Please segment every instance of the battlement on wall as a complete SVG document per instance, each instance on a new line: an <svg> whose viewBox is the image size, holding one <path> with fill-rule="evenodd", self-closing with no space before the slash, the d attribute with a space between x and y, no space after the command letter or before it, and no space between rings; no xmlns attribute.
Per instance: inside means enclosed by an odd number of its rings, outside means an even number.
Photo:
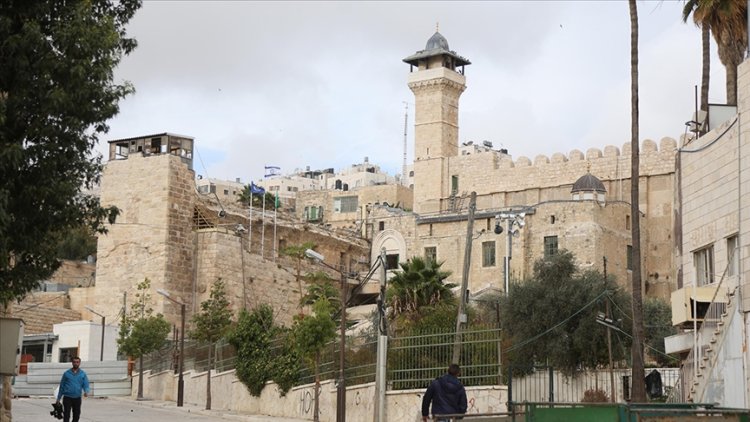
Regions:
<svg viewBox="0 0 750 422"><path fill-rule="evenodd" d="M513 161L506 155L507 158L500 160L500 167L512 168L519 167L543 166L560 163L582 161L592 161L600 159L609 159L621 157L630 157L631 153L631 142L623 143L622 148L612 145L605 146L603 150L598 148L591 148L587 150L585 154L581 151L577 149L571 150L567 155L562 153L554 153L549 157L545 155L537 155L533 161L525 156L520 156ZM643 140L640 146L640 153L641 159L647 159L650 157L660 157L662 153L672 153L677 151L677 142L674 138L664 137L658 144L654 141L649 139Z"/></svg>

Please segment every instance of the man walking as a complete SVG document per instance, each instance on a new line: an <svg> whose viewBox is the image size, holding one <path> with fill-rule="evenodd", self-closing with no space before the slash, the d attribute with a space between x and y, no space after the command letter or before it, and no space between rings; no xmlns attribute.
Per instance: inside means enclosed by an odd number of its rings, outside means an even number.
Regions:
<svg viewBox="0 0 750 422"><path fill-rule="evenodd" d="M57 403L60 403L60 398L63 397L63 422L70 422L71 409L73 416L72 422L78 422L80 415L82 399L82 391L84 397L87 397L90 390L87 375L83 370L79 368L81 361L79 357L72 358L72 368L65 371L62 377L57 397Z"/></svg>
<svg viewBox="0 0 750 422"><path fill-rule="evenodd" d="M458 377L460 374L460 367L456 364L451 364L446 374L432 381L423 398L422 405L422 418L423 422L427 421L429 416L430 404L432 404L432 415L464 414L467 409L467 399L465 389ZM435 421L442 422L447 422L451 419L438 417Z"/></svg>

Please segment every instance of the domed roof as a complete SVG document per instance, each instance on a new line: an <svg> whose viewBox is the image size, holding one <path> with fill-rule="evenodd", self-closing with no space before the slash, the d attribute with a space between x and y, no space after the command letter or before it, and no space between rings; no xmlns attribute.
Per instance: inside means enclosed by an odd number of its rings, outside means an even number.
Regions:
<svg viewBox="0 0 750 422"><path fill-rule="evenodd" d="M581 177L574 183L571 193L582 192L591 192L593 191L601 193L606 193L606 189L601 181L590 173L588 173Z"/></svg>
<svg viewBox="0 0 750 422"><path fill-rule="evenodd" d="M440 49L446 51L450 51L449 46L447 40L443 35L436 31L435 33L427 42L425 49L427 51L435 49Z"/></svg>

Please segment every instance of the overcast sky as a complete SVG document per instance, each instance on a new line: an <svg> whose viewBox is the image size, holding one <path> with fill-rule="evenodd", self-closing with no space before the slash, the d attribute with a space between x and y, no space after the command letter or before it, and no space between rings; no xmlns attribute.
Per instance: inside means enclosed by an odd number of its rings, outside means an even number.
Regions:
<svg viewBox="0 0 750 422"><path fill-rule="evenodd" d="M114 77L133 82L137 92L121 102L121 113L109 122L111 129L103 141L169 131L196 138L195 172L212 178L252 180L262 179L264 165L279 165L285 174L297 168L343 168L362 161L365 156L391 174L400 173L403 159L404 102L414 103L406 82L410 66L401 60L423 48L438 26L452 49L473 63L466 67L467 87L459 103L460 142L489 140L515 157L543 155L621 144L630 141L630 21L627 1L433 2L336 2L146 1L129 26L129 33L137 38L139 47L121 63ZM640 38L640 139L679 138L694 110L694 86L700 83L701 62L700 29L679 19L683 1L639 2ZM725 102L724 73L713 42L710 102ZM408 161L413 160L413 104L409 104Z"/></svg>

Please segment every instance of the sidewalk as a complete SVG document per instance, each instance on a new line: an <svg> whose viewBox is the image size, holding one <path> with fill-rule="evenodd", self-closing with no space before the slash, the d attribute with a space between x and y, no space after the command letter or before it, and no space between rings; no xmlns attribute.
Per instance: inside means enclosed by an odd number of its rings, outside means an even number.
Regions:
<svg viewBox="0 0 750 422"><path fill-rule="evenodd" d="M151 400L137 401L127 397L116 397L102 398L92 397L83 400L81 421L96 422L124 422L143 421L166 422L224 422L228 421L243 422L310 422L305 419L274 417L263 415L249 415L220 410L205 410L202 406L190 405L178 408L174 402L155 401ZM49 416L55 398L47 397L13 398L11 408L13 422L24 422L57 421Z"/></svg>
<svg viewBox="0 0 750 422"><path fill-rule="evenodd" d="M182 412L192 414L197 414L229 420L244 422L260 422L264 421L273 422L310 422L306 419L276 417L265 415L256 415L242 414L235 412L224 410L205 410L205 406L198 406L186 403L181 407L177 407L175 402L151 400L136 401L129 397L110 397L109 400L118 401L134 406L140 406L168 410L174 412Z"/></svg>

